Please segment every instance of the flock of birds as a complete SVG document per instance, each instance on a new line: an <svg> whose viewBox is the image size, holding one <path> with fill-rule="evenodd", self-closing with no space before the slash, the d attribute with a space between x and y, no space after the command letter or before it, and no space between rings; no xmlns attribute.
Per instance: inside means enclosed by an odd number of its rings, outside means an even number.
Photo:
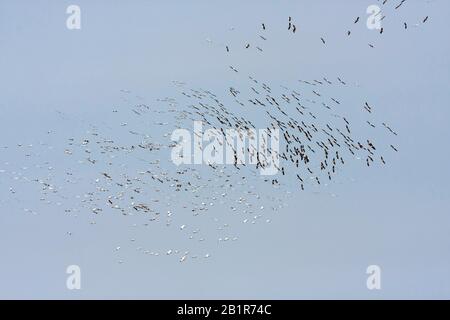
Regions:
<svg viewBox="0 0 450 320"><path fill-rule="evenodd" d="M239 67L228 65L235 83L222 92L190 87L185 82L173 81L178 96L158 99L155 106L142 102L143 98L128 90L121 90L124 107L115 107L101 123L93 124L85 120L79 120L79 126L88 126L82 135L67 137L64 143L19 144L2 148L19 152L29 164L12 170L14 164L6 162L0 172L4 183L9 175L10 204L15 201L21 202L20 186L32 184L32 189L22 193L37 199L43 211L46 206L55 205L69 215L87 216L91 225L115 213L126 218L126 224L146 234L146 230L153 228L152 234L159 234L156 229L166 232L179 242L167 248L160 241L148 242L145 236L129 238L130 242L143 254L155 256L174 256L181 261L210 258L211 243L222 245L236 241L243 224L250 226L263 222L269 223L278 212L286 206L287 200L303 191L321 192L336 181L340 183L340 175L347 165L361 164L365 167L385 166L392 154L398 152L395 129L377 114L377 107L367 100L361 100L359 104L346 100L355 88L341 76L329 77L324 76L311 80L299 80L290 87L272 84L241 72ZM233 165L216 164L175 166L170 159L170 153L175 144L169 137L176 128L191 129L194 121L200 121L219 132L232 128L251 136L252 129L280 129L279 153L268 148L270 155L279 158L278 174L274 176L260 176L258 169L267 165L259 150L246 145L244 153L257 159L256 167L236 160ZM123 263L123 244L117 244L112 250L118 254L117 263ZM288 16L288 31L295 34L299 27L295 20ZM61 135L49 130L47 136L61 142ZM77 122L71 117L59 112L62 121ZM49 156L51 152L57 153L59 160L52 163ZM39 215L39 210L26 207L25 212ZM402 0L394 9L400 9L406 0ZM263 32L268 27L263 22L261 26ZM231 54L231 48L226 45L226 51ZM73 231L67 231L67 236L73 236ZM325 37L320 40L326 45ZM230 144L235 153L239 152Z"/></svg>
<svg viewBox="0 0 450 320"><path fill-rule="evenodd" d="M368 167L377 163L386 164L385 156L381 153L386 147L375 142L374 138L355 136L349 118L342 112L344 104L341 99L325 94L331 86L348 86L339 76L334 82L325 77L310 81L300 80L294 89L283 86L274 88L248 75L248 86L244 88L229 87L229 94L236 105L247 111L247 117L234 113L229 106L229 102L221 101L218 96L210 91L191 89L182 91L183 95L191 100L184 114L192 121L201 121L225 136L225 128L235 128L243 133L239 138L244 146L242 150L236 150L233 141L225 141L235 153L247 154L256 159L256 168L263 168L269 164L264 158L280 157L280 165L276 168L282 176L296 177L302 191L311 183L319 185L325 181L331 181L345 163L354 159L363 160ZM269 155L264 154L252 144L248 144L244 137L250 137L261 125L269 132L279 128L281 139L279 144L283 148L277 153L268 147ZM376 129L380 129L394 138L397 134L386 122L377 120L374 116L375 108L365 101L360 108L367 116L365 126L372 131L363 133L373 135ZM257 114L258 125L248 118L248 110L253 107ZM234 166L238 170L247 164L237 161L236 155ZM387 146L390 151L397 153L398 149L394 143ZM266 177L273 185L280 183L279 178L270 179ZM232 72L239 73L235 67L229 66ZM383 133L379 135L385 140L387 136ZM365 128L358 124L360 130Z"/></svg>
<svg viewBox="0 0 450 320"><path fill-rule="evenodd" d="M390 9L390 11L397 11L404 6L407 0L401 0L396 3L391 0L377 0L381 6L379 12L373 12L372 16L373 23L378 22L380 23L380 27L378 28L379 34L383 34L385 30L384 27L381 26L384 21L388 15L384 13ZM296 24L294 23L293 19L290 15L287 20L287 28L288 32L295 34L298 28ZM423 24L430 20L428 14L419 20L413 23L413 27L418 27ZM357 16L353 21L353 25L364 24L363 28L366 28L366 21L362 20L361 16ZM325 35L319 37L322 44L326 45L327 43ZM261 25L261 31L264 32L268 29L267 25L263 22ZM404 30L407 30L409 25L407 21L402 22ZM346 36L350 37L352 33L352 28L349 28L346 32ZM226 52L231 53L231 45L225 45ZM259 38L265 41L267 40L267 36L259 34ZM251 44L247 42L244 46L246 50L251 48ZM255 46L258 51L263 52L263 48L259 45ZM368 43L369 48L375 48L375 45L372 43ZM428 3L435 0L426 0ZM390 3L394 7L389 8ZM212 40L207 39L208 43Z"/></svg>

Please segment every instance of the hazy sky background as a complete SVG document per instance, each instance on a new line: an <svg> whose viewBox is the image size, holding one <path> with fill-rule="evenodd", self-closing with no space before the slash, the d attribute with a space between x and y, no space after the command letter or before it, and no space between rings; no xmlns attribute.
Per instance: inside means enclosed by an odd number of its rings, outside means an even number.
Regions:
<svg viewBox="0 0 450 320"><path fill-rule="evenodd" d="M295 84L298 79L335 78L339 75L354 87L344 94L367 96L380 116L396 128L399 153L390 155L387 167L370 170L354 168L344 173L345 181L334 188L337 197L296 190L271 223L239 228L239 241L211 249L211 258L194 263L179 263L177 259L141 255L129 241L131 237L171 244L167 235L141 231L136 235L126 218L113 215L91 227L81 211L78 220L67 216L64 211L51 206L37 215L25 214L22 203L28 201L32 194L10 195L10 179L0 175L0 298L326 298L450 298L450 171L447 164L449 156L450 45L448 41L450 2L409 0L395 13L391 8L383 24L383 36L365 27L367 5L380 3L376 0L312 1L2 1L0 7L0 169L9 170L23 161L22 153L14 151L17 143L37 145L41 140L58 146L58 136L84 133L79 121L63 121L55 111L59 110L76 118L99 124L117 104L122 104L120 89L130 90L156 107L156 99L172 95L175 90L170 81L176 80L224 94L233 80L228 65L235 65L245 74L253 74L274 84ZM263 54L234 49L251 37L257 38L262 21L267 25L268 44ZM370 292L366 287L366 267L374 263L382 268L382 290ZM66 289L66 266L78 264L82 271L82 290ZM68 30L66 9L71 3L81 6L81 30ZM285 30L288 15L296 21L298 31L294 36ZM122 245L124 264L118 264L114 247ZM356 15L361 17L359 25L352 25ZM345 33L350 27L354 30L349 40ZM226 54L224 45L229 45L233 54ZM58 161L49 150L49 162ZM56 132L49 142L47 130ZM430 16L428 23L420 23L425 16ZM218 208L221 214L227 215L226 208ZM405 21L410 25L407 31L402 28ZM327 38L324 47L319 37Z"/></svg>

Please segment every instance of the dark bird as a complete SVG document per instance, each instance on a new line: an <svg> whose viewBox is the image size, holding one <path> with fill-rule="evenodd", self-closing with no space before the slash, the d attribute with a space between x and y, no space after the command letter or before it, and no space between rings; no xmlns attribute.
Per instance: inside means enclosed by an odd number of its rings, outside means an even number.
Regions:
<svg viewBox="0 0 450 320"><path fill-rule="evenodd" d="M102 173L106 178L111 179L111 176L106 173Z"/></svg>
<svg viewBox="0 0 450 320"><path fill-rule="evenodd" d="M403 0L394 8L396 9L401 8L399 7L403 5L402 4L407 0ZM383 4L387 2L385 0L385 2Z"/></svg>
<svg viewBox="0 0 450 320"><path fill-rule="evenodd" d="M346 85L346 83L339 77L337 78L340 83L344 85Z"/></svg>

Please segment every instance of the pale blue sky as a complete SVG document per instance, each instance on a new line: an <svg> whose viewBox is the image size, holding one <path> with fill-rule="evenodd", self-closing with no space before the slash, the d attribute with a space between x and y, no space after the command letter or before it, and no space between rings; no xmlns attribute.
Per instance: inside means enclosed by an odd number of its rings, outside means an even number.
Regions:
<svg viewBox="0 0 450 320"><path fill-rule="evenodd" d="M1 149L0 170L19 170L25 161L23 153L17 150L16 143L39 145L39 140L64 149L62 137L82 135L91 123L100 124L116 105L126 105L119 90L126 88L156 107L156 99L174 95L173 79L224 94L234 80L228 68L230 64L273 84L293 85L298 80L341 76L355 88L340 94L352 101L358 95L369 98L380 116L394 126L399 134L396 140L400 153L391 155L388 167L370 170L353 167L344 173L343 182L333 189L337 197L294 190L286 205L270 223L250 227L238 225L239 241L229 245L209 248L211 259L197 263L180 263L175 259L143 256L129 242L130 237L170 244L172 239L158 231L132 230L130 221L116 215L103 219L94 226L89 225L89 212L72 218L56 207L48 206L37 215L26 214L22 209L32 201L33 191L24 186L24 194L10 195L10 176L0 175L0 298L7 298L346 298L450 298L450 199L448 159L450 79L450 55L448 14L450 2L409 0L400 10L386 12L383 35L365 28L366 7L377 0L252 1L9 1L0 1L0 145ZM261 56L234 49L248 39L257 37L261 22L266 23L270 44ZM382 291L367 291L365 270L371 263L382 267ZM82 290L67 291L65 268L71 264L81 265ZM81 8L82 30L66 29L66 6L77 3ZM59 162L63 155L51 150L39 156L39 161ZM299 25L295 38L284 30L288 15ZM124 264L118 264L114 247L122 245ZM226 43L233 49L229 56L223 48ZM345 36L348 28L355 28L350 39ZM357 27L352 24L356 16L362 16ZM63 120L55 110L70 114ZM227 214L226 208L218 208L216 213ZM49 130L56 132L51 138L45 133ZM426 24L420 23L425 16L430 17ZM402 28L405 21L410 25L407 31ZM319 37L328 39L324 47ZM81 171L77 174L86 176L90 173Z"/></svg>

